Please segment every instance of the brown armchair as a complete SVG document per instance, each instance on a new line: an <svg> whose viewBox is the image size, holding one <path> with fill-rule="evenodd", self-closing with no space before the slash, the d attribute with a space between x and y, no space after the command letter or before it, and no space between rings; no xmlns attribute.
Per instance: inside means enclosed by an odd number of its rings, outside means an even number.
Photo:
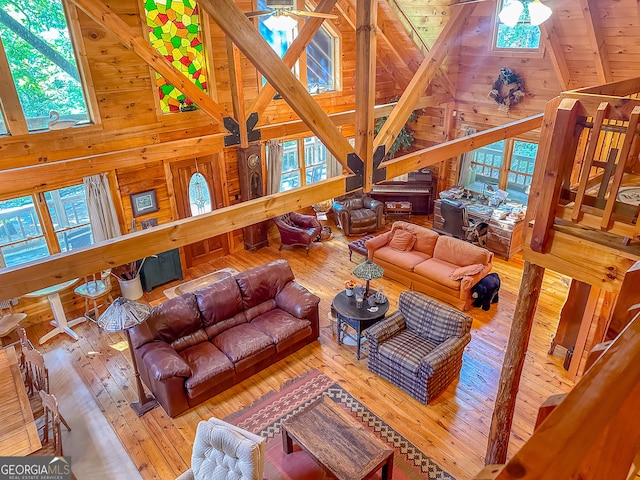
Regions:
<svg viewBox="0 0 640 480"><path fill-rule="evenodd" d="M343 232L347 236L371 232L373 232L381 228L383 219L383 203L368 196L363 191L359 191L338 198L334 201L333 208L336 224Z"/></svg>
<svg viewBox="0 0 640 480"><path fill-rule="evenodd" d="M280 251L283 245L301 246L305 246L308 255L310 244L318 238L322 229L322 226L315 216L300 214L296 212L291 212L277 217L276 216L273 220L280 233L281 240Z"/></svg>

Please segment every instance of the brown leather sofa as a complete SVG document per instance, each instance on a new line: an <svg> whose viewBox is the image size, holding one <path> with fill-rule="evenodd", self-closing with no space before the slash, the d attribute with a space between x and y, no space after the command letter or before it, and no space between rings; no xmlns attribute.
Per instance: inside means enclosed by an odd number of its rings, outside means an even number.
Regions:
<svg viewBox="0 0 640 480"><path fill-rule="evenodd" d="M361 189L357 192L351 193L335 199L332 207L335 217L336 225L340 228L346 236L356 235L375 231L381 228L383 220L383 212L384 208L383 203L364 194Z"/></svg>
<svg viewBox="0 0 640 480"><path fill-rule="evenodd" d="M142 380L151 391L170 417L174 417L285 357L317 339L319 334L318 297L296 282L287 260L278 260L268 264L225 278L204 288L181 295L153 308L148 320L130 330L133 350Z"/></svg>
<svg viewBox="0 0 640 480"><path fill-rule="evenodd" d="M407 222L397 221L392 224L392 229L367 241L365 245L368 251L368 259L384 268L384 276L392 279L412 289L448 303L464 311L468 310L472 305L471 288L491 271L493 255L489 250L449 236L443 235L424 227Z"/></svg>

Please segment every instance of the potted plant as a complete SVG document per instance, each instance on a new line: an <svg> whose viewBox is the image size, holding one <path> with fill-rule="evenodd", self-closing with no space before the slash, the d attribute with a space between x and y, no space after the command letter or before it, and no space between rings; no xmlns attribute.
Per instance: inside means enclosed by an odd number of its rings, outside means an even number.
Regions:
<svg viewBox="0 0 640 480"><path fill-rule="evenodd" d="M386 153L386 157L391 158L399 151L405 151L414 143L414 136L412 130L408 129L408 125L416 121L419 111L414 109L410 115L405 124L400 131L389 149ZM377 135L388 118L387 116L377 118L374 127L374 135ZM394 97L391 102L398 102L398 97Z"/></svg>
<svg viewBox="0 0 640 480"><path fill-rule="evenodd" d="M350 280L345 280L344 284L345 290L345 294L348 296L353 296L356 285L355 281L352 279L348 279Z"/></svg>

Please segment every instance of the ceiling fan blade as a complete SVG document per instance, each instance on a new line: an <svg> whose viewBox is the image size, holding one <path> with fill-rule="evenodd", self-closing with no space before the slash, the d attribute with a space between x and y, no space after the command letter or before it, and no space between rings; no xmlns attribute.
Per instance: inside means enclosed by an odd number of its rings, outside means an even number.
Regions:
<svg viewBox="0 0 640 480"><path fill-rule="evenodd" d="M271 15L275 13L275 10L260 10L258 11L248 12L244 14L249 18L256 17L260 16Z"/></svg>
<svg viewBox="0 0 640 480"><path fill-rule="evenodd" d="M294 10L289 10L288 13L290 13L301 16L313 17L317 17L324 18L332 20L338 19L338 16L333 14L325 13L321 13L308 11Z"/></svg>
<svg viewBox="0 0 640 480"><path fill-rule="evenodd" d="M487 0L464 0L459 2L448 4L448 6L464 5L466 4L477 3L482 2Z"/></svg>

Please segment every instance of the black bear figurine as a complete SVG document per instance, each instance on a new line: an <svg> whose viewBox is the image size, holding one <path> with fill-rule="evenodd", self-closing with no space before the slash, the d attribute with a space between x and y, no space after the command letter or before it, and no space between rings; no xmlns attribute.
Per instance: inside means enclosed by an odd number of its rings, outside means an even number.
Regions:
<svg viewBox="0 0 640 480"><path fill-rule="evenodd" d="M473 301L472 306L477 307L481 306L483 310L488 311L491 303L497 303L499 299L500 279L497 273L491 273L484 277L475 285L471 289Z"/></svg>

